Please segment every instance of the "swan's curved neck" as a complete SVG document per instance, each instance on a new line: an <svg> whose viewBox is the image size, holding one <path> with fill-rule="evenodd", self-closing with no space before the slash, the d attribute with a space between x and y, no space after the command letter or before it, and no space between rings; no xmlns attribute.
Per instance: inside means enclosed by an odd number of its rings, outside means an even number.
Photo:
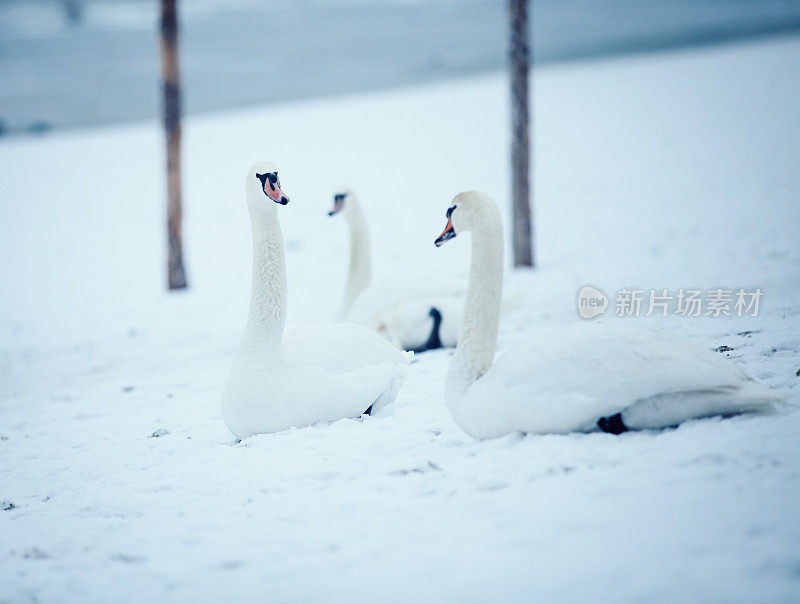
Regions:
<svg viewBox="0 0 800 604"><path fill-rule="evenodd" d="M245 338L253 342L258 342L259 346L280 349L285 321L287 305L287 290L284 245L275 203L265 197L255 178L255 184L247 183L248 206L251 220L253 243L253 256L250 306Z"/></svg>
<svg viewBox="0 0 800 604"><path fill-rule="evenodd" d="M368 228L362 211L355 196L351 192L348 196L346 203L345 216L348 224L350 239L350 260L345 295L339 315L341 320L345 318L356 298L371 285L370 246Z"/></svg>
<svg viewBox="0 0 800 604"><path fill-rule="evenodd" d="M450 365L446 385L446 398L448 402L459 399L472 383L483 375L492 365L497 340L502 293L503 269L503 239L502 222L495 206L485 208L486 213L472 231L471 268L462 321L458 336L457 348Z"/></svg>

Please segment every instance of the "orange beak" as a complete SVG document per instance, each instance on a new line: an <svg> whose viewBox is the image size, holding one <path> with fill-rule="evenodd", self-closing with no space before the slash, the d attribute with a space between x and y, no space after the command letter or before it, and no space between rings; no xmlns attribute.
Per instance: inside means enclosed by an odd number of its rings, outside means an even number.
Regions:
<svg viewBox="0 0 800 604"><path fill-rule="evenodd" d="M280 183L276 182L274 185L267 180L264 184L264 193L271 199L277 203L285 205L289 202L289 198L285 195L280 187Z"/></svg>
<svg viewBox="0 0 800 604"><path fill-rule="evenodd" d="M271 173L259 174L254 175L259 179L262 185L262 189L266 196L270 198L273 201L282 205L286 205L289 201L289 199L282 190L280 186L280 182L276 171Z"/></svg>
<svg viewBox="0 0 800 604"><path fill-rule="evenodd" d="M345 196L344 194L336 194L334 197L334 204L332 209L328 212L328 216L333 216L340 212L343 209Z"/></svg>
<svg viewBox="0 0 800 604"><path fill-rule="evenodd" d="M437 247L439 247L446 241L456 236L456 234L452 224L450 216L448 214L448 219L445 228L439 237L434 242Z"/></svg>

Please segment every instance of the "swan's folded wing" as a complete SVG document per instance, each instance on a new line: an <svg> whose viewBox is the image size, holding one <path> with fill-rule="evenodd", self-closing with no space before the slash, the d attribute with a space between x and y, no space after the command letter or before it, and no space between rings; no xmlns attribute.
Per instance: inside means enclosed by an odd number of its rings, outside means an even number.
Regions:
<svg viewBox="0 0 800 604"><path fill-rule="evenodd" d="M331 373L318 366L294 366L284 369L284 386L295 415L303 415L299 424L306 425L321 421L333 421L344 418L360 416L381 397L392 386L396 367L392 364L387 362L377 365L366 366L347 373Z"/></svg>
<svg viewBox="0 0 800 604"><path fill-rule="evenodd" d="M594 429L599 418L622 412L631 428L656 428L674 425L688 419L770 409L773 402L781 400L783 395L756 382L734 363L683 338L647 329L616 324L595 324L540 334L536 339L510 348L485 375L471 386L452 411L458 422L468 432L484 438L519 430L534 433L561 433ZM486 413L486 401L491 401L495 414Z"/></svg>
<svg viewBox="0 0 800 604"><path fill-rule="evenodd" d="M441 316L438 335L443 347L452 347L456 345L458 332L463 314L464 297L460 295L438 295L411 299L402 302L379 317L379 323L386 326L389 333L395 337L388 338L396 344L409 349L418 348L424 345L430 338L434 322L430 312L432 308L436 308Z"/></svg>
<svg viewBox="0 0 800 604"><path fill-rule="evenodd" d="M388 342L366 327L352 324L298 324L287 326L284 333L282 360L284 367L301 366L315 366L333 374L344 374L370 366L387 364L398 367L407 365L410 358L409 354L398 350Z"/></svg>
<svg viewBox="0 0 800 604"><path fill-rule="evenodd" d="M464 296L467 287L463 280L447 277L438 277L434 279L429 275L417 278L409 277L390 283L374 285L363 292L354 302L347 316L347 321L370 326L374 326L380 317L390 312L399 305L407 301L425 298L455 296Z"/></svg>

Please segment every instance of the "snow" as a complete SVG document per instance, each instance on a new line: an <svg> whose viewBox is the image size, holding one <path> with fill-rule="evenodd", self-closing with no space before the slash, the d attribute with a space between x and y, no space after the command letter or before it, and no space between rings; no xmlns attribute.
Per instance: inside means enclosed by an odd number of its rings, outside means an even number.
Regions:
<svg viewBox="0 0 800 604"><path fill-rule="evenodd" d="M331 320L341 300L347 264L346 226L327 217L332 190L344 180L356 187L372 229L375 279L422 268L457 278L467 275L469 238L459 238L438 250L433 246L453 194L472 187L489 191L505 207L508 200L506 78L498 74L446 84L193 118L186 124L185 223L190 292L164 293L162 139L155 125L137 125L0 142L0 501L0 599L12 601L216 601L240 598L281 601L797 601L800 596L799 446L800 412L697 421L663 432L505 437L476 443L455 426L442 401L449 352L419 354L394 406L377 418L350 420L235 441L220 418L220 393L243 328L249 299L250 231L241 178L254 160L274 160L291 203L280 213L287 250L289 321ZM619 288L760 288L765 292L759 317L623 319L685 336L707 348L729 345L731 361L798 402L800 359L799 205L800 181L800 37L786 37L764 42L541 68L535 80L537 271L509 273L506 291L522 292L519 304L501 318L499 353L538 328L576 323L575 292L590 283L611 295Z"/></svg>

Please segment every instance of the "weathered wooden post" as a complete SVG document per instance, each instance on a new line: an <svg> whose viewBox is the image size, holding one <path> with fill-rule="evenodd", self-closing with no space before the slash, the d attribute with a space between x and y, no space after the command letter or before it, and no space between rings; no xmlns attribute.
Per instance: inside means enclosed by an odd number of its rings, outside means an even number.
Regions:
<svg viewBox="0 0 800 604"><path fill-rule="evenodd" d="M512 233L514 266L534 266L533 246L532 203L530 189L529 90L530 56L528 40L528 0L509 0L512 137L511 146L512 180Z"/></svg>
<svg viewBox="0 0 800 604"><path fill-rule="evenodd" d="M187 288L187 283L183 261L182 238L181 161L181 109L179 65L178 61L176 0L161 0L161 61L163 92L163 118L166 137L167 181L168 286L170 290Z"/></svg>

